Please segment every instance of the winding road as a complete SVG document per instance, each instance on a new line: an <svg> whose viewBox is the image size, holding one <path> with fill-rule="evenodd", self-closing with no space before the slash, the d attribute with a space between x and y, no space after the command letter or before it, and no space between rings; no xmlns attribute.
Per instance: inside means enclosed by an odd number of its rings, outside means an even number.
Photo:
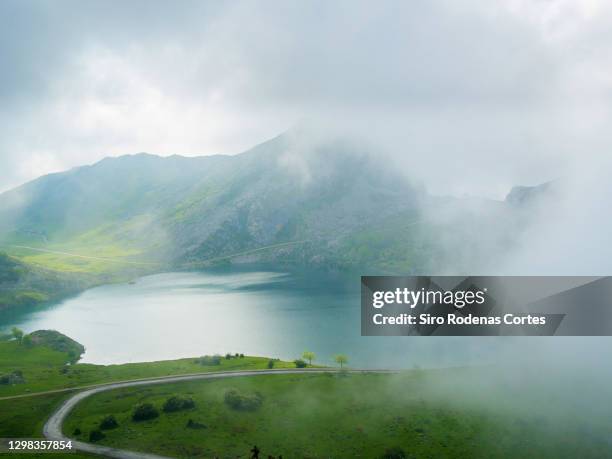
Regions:
<svg viewBox="0 0 612 459"><path fill-rule="evenodd" d="M248 370L225 372L217 372L169 377L164 377L141 380L111 383L99 386L79 392L69 398L53 413L44 426L43 431L44 436L50 440L56 440L71 441L74 449L107 457L121 459L172 459L164 456L118 449L74 440L64 435L62 431L62 424L75 406L84 399L98 393L121 388L178 382L209 379L217 379L250 376L287 374L322 373L337 373L338 369L313 368L315 369L289 369L267 370ZM389 370L344 370L353 373L397 373L397 371Z"/></svg>

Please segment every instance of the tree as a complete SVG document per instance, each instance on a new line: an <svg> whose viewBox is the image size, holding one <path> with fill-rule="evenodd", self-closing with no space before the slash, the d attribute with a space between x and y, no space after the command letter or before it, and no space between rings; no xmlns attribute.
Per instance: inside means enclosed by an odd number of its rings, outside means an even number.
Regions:
<svg viewBox="0 0 612 459"><path fill-rule="evenodd" d="M343 365L348 363L348 358L347 356L342 354L339 354L334 357L335 362L339 364L342 369L343 367Z"/></svg>
<svg viewBox="0 0 612 459"><path fill-rule="evenodd" d="M16 327L11 328L11 332L14 338L20 343L22 342L24 334L24 332L20 329Z"/></svg>
<svg viewBox="0 0 612 459"><path fill-rule="evenodd" d="M316 356L314 352L308 351L304 351L302 355L302 357L306 360L308 360L310 365L312 365L312 361L315 360Z"/></svg>

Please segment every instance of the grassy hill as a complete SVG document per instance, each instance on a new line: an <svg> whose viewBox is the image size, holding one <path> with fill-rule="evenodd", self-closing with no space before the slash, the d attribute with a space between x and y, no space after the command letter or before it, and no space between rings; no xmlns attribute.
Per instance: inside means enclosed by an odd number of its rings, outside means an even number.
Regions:
<svg viewBox="0 0 612 459"><path fill-rule="evenodd" d="M87 274L69 275L60 271L47 268L43 268L31 263L25 262L17 257L0 252L0 309L15 306L29 306L54 300L77 292L95 283L97 278Z"/></svg>

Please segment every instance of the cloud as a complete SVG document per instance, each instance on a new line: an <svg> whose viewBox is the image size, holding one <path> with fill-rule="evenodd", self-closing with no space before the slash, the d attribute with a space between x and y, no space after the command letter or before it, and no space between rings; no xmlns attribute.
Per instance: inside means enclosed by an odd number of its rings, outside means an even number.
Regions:
<svg viewBox="0 0 612 459"><path fill-rule="evenodd" d="M0 142L0 189L5 189L43 173L93 162L103 157L143 151L160 154L187 154L237 153L306 119L359 133L399 158L408 172L423 180L434 192L501 196L516 183L538 183L568 173L580 157L601 155L610 144L605 123L609 118L612 83L610 76L610 8L603 2L448 1L322 2L182 2L179 7L166 2L7 1L0 3L0 57L4 71L0 74L0 120L5 130Z"/></svg>

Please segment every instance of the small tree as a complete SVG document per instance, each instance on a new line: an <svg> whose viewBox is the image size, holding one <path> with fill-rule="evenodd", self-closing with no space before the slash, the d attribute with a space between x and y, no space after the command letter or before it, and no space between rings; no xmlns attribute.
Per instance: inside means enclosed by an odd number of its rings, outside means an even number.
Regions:
<svg viewBox="0 0 612 459"><path fill-rule="evenodd" d="M305 368L307 365L305 361L301 359L298 359L294 361L296 368Z"/></svg>
<svg viewBox="0 0 612 459"><path fill-rule="evenodd" d="M308 360L309 363L312 367L312 361L315 360L316 356L314 352L308 351L304 351L302 355L303 359Z"/></svg>
<svg viewBox="0 0 612 459"><path fill-rule="evenodd" d="M272 359L270 359L267 364L267 368L270 369L272 369L274 367L275 363L276 362Z"/></svg>
<svg viewBox="0 0 612 459"><path fill-rule="evenodd" d="M17 341L17 342L21 343L23 339L24 333L22 330L16 327L11 328L11 332L13 336Z"/></svg>
<svg viewBox="0 0 612 459"><path fill-rule="evenodd" d="M348 358L347 356L342 354L339 354L334 357L335 362L339 364L342 369L343 367L343 365L348 363Z"/></svg>

